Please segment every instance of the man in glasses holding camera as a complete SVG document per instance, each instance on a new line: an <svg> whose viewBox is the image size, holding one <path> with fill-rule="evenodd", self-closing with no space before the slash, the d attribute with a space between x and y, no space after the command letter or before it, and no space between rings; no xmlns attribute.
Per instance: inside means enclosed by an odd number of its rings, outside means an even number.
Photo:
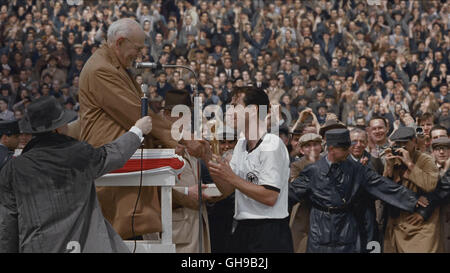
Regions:
<svg viewBox="0 0 450 273"><path fill-rule="evenodd" d="M411 127L401 127L394 132L390 138L394 144L386 150L386 162L384 171L384 175L394 181L421 195L425 193L433 191L436 187L438 181L439 171L431 156L425 153L416 150L417 146L416 130ZM442 247L439 237L439 209L436 209L431 216L426 222L421 214L402 211L390 206L388 210L389 215L386 230L384 242L384 252L416 252L423 253L438 252L442 251Z"/></svg>

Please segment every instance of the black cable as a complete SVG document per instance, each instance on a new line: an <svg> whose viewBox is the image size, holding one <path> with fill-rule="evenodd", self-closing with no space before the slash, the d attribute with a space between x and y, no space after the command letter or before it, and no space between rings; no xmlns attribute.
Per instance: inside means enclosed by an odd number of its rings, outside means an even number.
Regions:
<svg viewBox="0 0 450 273"><path fill-rule="evenodd" d="M143 152L144 148L142 146L141 151L141 160L140 165L141 163L140 179L140 183L137 196L135 205L134 210L132 216L132 220L131 225L134 241L134 246L133 253L135 253L137 245L136 236L134 228L134 219L140 197L142 187L143 175Z"/></svg>
<svg viewBox="0 0 450 273"><path fill-rule="evenodd" d="M133 211L131 225L134 241L134 246L133 253L135 253L137 245L137 241L136 234L134 228L134 220L137 208L137 207L140 197L142 187L143 175L143 158L144 144L142 144L141 147L141 157L140 166L141 164L140 173L140 183L136 200L135 206ZM144 90L143 85L141 85L141 89L144 94L142 98L141 99L141 117L146 117L148 114L148 99L145 94Z"/></svg>

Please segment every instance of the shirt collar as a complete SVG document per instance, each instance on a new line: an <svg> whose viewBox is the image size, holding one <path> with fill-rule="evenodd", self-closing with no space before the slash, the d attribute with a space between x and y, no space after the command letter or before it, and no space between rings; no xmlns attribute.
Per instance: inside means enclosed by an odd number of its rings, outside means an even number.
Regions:
<svg viewBox="0 0 450 273"><path fill-rule="evenodd" d="M325 159L329 167L330 167L332 163L333 162L329 161L328 156L325 156Z"/></svg>
<svg viewBox="0 0 450 273"><path fill-rule="evenodd" d="M355 157L350 153L351 158L355 161L357 162L360 160Z"/></svg>

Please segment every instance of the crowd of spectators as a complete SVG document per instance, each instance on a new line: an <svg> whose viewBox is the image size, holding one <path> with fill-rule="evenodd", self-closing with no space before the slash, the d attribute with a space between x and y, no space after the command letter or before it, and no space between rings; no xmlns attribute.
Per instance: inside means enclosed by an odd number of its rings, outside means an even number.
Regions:
<svg viewBox="0 0 450 273"><path fill-rule="evenodd" d="M424 113L432 113L435 121L446 128L450 128L449 62L448 55L450 42L448 34L449 18L447 1L417 0L369 1L365 0L321 1L265 1L261 0L227 1L84 1L0 0L0 61L1 65L0 118L7 120L21 117L28 103L41 96L53 95L67 108L77 110L79 106L77 97L79 74L88 58L105 40L108 26L117 19L127 17L133 18L141 24L146 34L146 47L142 49L142 57L136 61L148 61L189 66L197 72L199 84L187 69L168 69L157 71L130 69L137 82L147 84L151 101L158 107L164 103L165 93L172 88L184 89L202 96L204 105L214 104L225 105L230 102L230 92L234 86L255 85L266 90L272 103L282 105L284 120L292 127L302 111L311 108L321 126L331 113L346 125L364 127L373 115L384 116L389 122L390 130L414 122Z"/></svg>

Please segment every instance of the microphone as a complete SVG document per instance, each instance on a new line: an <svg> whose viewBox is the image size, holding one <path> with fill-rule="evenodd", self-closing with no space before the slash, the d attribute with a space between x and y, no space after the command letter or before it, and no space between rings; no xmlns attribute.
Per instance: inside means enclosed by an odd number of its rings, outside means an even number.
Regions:
<svg viewBox="0 0 450 273"><path fill-rule="evenodd" d="M146 95L146 84L142 84L141 87L143 93L143 97L141 99L141 117L144 117L148 115L148 105L149 107L148 101L148 97Z"/></svg>
<svg viewBox="0 0 450 273"><path fill-rule="evenodd" d="M159 70L163 68L164 66L165 65L161 65L158 61L158 63L148 62L136 62L135 67L137 69L143 69L147 68Z"/></svg>

